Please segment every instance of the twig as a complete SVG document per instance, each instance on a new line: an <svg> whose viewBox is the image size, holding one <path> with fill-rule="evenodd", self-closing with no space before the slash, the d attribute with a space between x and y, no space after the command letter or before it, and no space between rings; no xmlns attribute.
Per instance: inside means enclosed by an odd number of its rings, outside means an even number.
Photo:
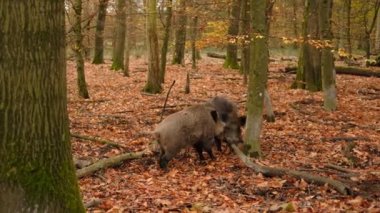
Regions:
<svg viewBox="0 0 380 213"><path fill-rule="evenodd" d="M327 164L326 166L325 164L325 168L328 168L336 170L342 172L346 173L350 173L355 174L355 173L348 169L341 167L340 166L331 164Z"/></svg>
<svg viewBox="0 0 380 213"><path fill-rule="evenodd" d="M120 148L125 148L124 146L118 143L111 141L97 138L93 137L85 136L72 133L71 132L71 136L77 138L84 140L88 140L98 142L102 144L105 144Z"/></svg>
<svg viewBox="0 0 380 213"><path fill-rule="evenodd" d="M163 108L161 113L160 122L162 121L164 112L166 107L167 102L170 92L176 81L174 79L173 82L170 87L166 96L166 97Z"/></svg>

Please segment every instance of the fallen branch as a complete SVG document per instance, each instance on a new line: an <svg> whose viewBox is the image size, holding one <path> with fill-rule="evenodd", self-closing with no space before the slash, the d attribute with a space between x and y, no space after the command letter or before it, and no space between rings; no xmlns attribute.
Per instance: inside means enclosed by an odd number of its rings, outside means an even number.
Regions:
<svg viewBox="0 0 380 213"><path fill-rule="evenodd" d="M222 54L215 53L211 52L207 52L207 56L212 58L225 59L226 57L226 55ZM270 57L269 61L272 62L276 61L275 59L271 58ZM241 58L237 58L238 61L241 61Z"/></svg>
<svg viewBox="0 0 380 213"><path fill-rule="evenodd" d="M102 201L103 200L99 199L95 198L96 199L93 199L85 203L84 206L86 209L89 208L98 206Z"/></svg>
<svg viewBox="0 0 380 213"><path fill-rule="evenodd" d="M133 159L140 158L145 154L145 150L140 152L132 153L126 153L109 158L100 160L91 165L81 169L77 170L76 173L77 177L80 178L91 174L101 169L105 169L106 168L115 166L120 164L124 161L129 159Z"/></svg>
<svg viewBox="0 0 380 213"><path fill-rule="evenodd" d="M94 137L80 135L72 133L71 132L71 136L77 138L84 140L87 140L97 142L102 144L106 144L112 146L120 148L125 148L124 146L118 143L108 140L98 138Z"/></svg>
<svg viewBox="0 0 380 213"><path fill-rule="evenodd" d="M376 77L380 78L380 72L375 72L370 69L369 69L357 67L336 66L335 69L337 74L345 74L358 76L369 77ZM297 69L297 67L286 67L285 70L286 73L294 73Z"/></svg>
<svg viewBox="0 0 380 213"><path fill-rule="evenodd" d="M325 168L333 169L341 172L355 174L355 173L348 169L335 165L331 164L327 164L326 166L325 164Z"/></svg>
<svg viewBox="0 0 380 213"><path fill-rule="evenodd" d="M251 161L247 156L243 154L237 146L231 143L231 146L240 159L244 162L245 165L253 169L257 173L261 173L265 176L271 177L276 176L290 175L299 179L302 179L309 183L314 183L319 185L323 185L327 184L334 188L335 190L344 195L352 194L352 190L348 186L343 183L339 181L308 173L299 171L281 168L277 168L259 165Z"/></svg>
<svg viewBox="0 0 380 213"><path fill-rule="evenodd" d="M161 113L160 122L162 121L163 116L167 102L170 92L176 81L174 79L170 87L169 88L168 93L167 93L163 108Z"/></svg>

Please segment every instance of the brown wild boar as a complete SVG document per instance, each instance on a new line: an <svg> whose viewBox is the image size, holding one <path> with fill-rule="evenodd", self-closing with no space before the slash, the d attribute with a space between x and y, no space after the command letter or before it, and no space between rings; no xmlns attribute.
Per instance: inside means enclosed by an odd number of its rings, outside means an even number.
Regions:
<svg viewBox="0 0 380 213"><path fill-rule="evenodd" d="M208 101L213 107L214 107L218 114L221 118L225 125L224 129L222 133L216 135L215 142L219 151L221 151L221 141L225 141L229 144L235 144L243 142L241 134L242 130L242 127L244 127L246 118L245 116L239 116L237 107L235 103L224 97L220 96L217 96Z"/></svg>
<svg viewBox="0 0 380 213"><path fill-rule="evenodd" d="M202 153L203 149L207 152L212 159L216 159L215 158L212 152L212 146L214 142L215 135L219 134L224 130L224 125L221 121L215 109L208 103L206 103L189 107L168 116L160 123L158 125L154 131L154 134L159 144L161 151L159 161L160 167L166 169L168 162L179 152L186 147L193 146L199 154L200 161L204 161L204 157Z"/></svg>

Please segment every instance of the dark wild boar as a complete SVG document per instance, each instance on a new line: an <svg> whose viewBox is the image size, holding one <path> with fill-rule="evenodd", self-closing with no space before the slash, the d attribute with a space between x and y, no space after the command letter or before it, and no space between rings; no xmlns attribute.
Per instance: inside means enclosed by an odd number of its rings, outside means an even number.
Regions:
<svg viewBox="0 0 380 213"><path fill-rule="evenodd" d="M242 128L245 124L246 118L245 116L239 116L237 107L235 103L224 97L217 96L208 101L214 107L221 119L225 124L224 129L222 133L216 135L215 142L219 151L221 151L221 141L225 141L229 144L237 144L243 142L242 137Z"/></svg>
<svg viewBox="0 0 380 213"><path fill-rule="evenodd" d="M218 114L211 104L206 103L189 107L183 110L170 115L164 119L161 123L160 122L154 131L155 138L156 137L161 150L159 161L160 167L166 169L168 162L179 152L186 147L193 146L199 154L200 161L204 161L204 157L202 153L203 149L207 152L212 159L216 159L215 158L212 152L212 146L215 142L215 136L224 130L224 125L219 118Z"/></svg>

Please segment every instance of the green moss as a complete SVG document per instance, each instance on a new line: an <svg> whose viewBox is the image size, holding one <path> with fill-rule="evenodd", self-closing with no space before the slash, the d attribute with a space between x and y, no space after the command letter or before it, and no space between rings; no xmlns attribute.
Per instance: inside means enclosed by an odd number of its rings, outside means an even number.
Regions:
<svg viewBox="0 0 380 213"><path fill-rule="evenodd" d="M111 70L116 70L114 71L123 70L124 68L124 67L123 63L116 60L114 60L111 66Z"/></svg>
<svg viewBox="0 0 380 213"><path fill-rule="evenodd" d="M154 94L160 93L162 89L160 85L156 86L155 86L152 84L148 82L147 83L143 89L144 92Z"/></svg>
<svg viewBox="0 0 380 213"><path fill-rule="evenodd" d="M226 59L223 65L224 68L237 69L239 69L239 65L237 61L232 59L233 58L226 58Z"/></svg>

